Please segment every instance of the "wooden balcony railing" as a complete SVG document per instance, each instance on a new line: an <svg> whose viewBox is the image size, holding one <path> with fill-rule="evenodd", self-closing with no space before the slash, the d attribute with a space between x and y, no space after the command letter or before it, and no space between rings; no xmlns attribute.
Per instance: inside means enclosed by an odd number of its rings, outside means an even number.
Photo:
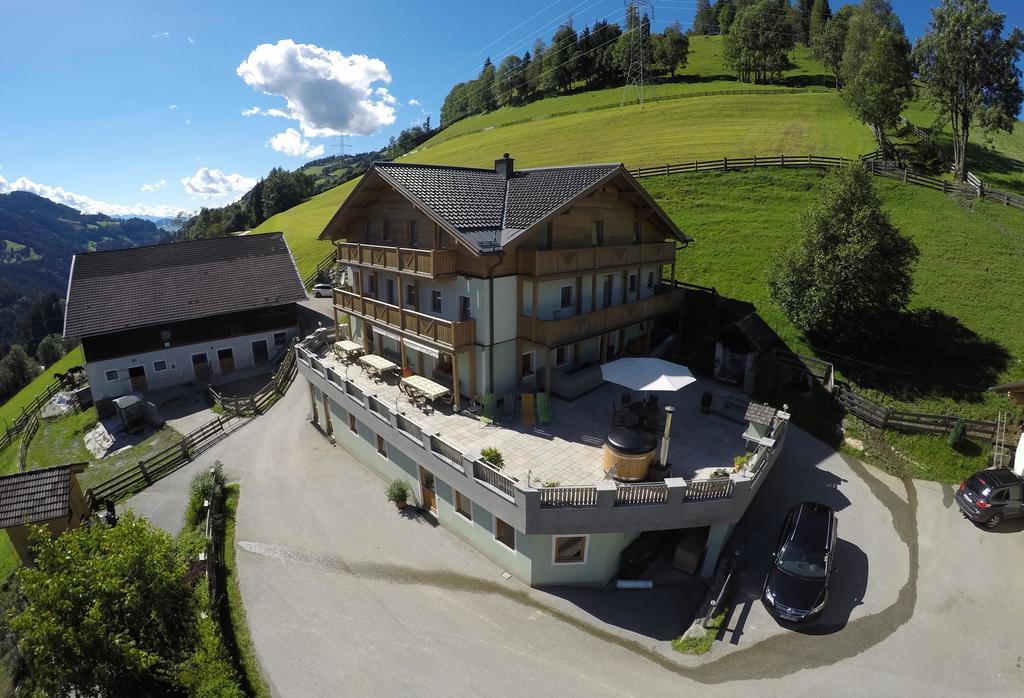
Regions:
<svg viewBox="0 0 1024 698"><path fill-rule="evenodd" d="M432 341L438 344L454 349L473 343L476 337L475 320L471 319L465 321L453 322L389 304L347 291L334 289L334 303L340 309L370 320L376 321Z"/></svg>
<svg viewBox="0 0 1024 698"><path fill-rule="evenodd" d="M568 318L555 320L545 320L522 316L518 318L518 336L541 345L552 346L582 339L600 334L606 331L636 323L681 308L684 302L685 289L665 285L652 297L573 316Z"/></svg>
<svg viewBox="0 0 1024 698"><path fill-rule="evenodd" d="M403 273L415 274L432 278L455 274L456 253L452 250L426 250L344 242L337 244L337 258L340 263L345 263L384 268Z"/></svg>
<svg viewBox="0 0 1024 698"><path fill-rule="evenodd" d="M654 244L546 250L518 250L519 271L525 275L540 276L592 271L596 269L637 265L643 263L656 263L669 264L675 259L675 243L671 242L653 243Z"/></svg>

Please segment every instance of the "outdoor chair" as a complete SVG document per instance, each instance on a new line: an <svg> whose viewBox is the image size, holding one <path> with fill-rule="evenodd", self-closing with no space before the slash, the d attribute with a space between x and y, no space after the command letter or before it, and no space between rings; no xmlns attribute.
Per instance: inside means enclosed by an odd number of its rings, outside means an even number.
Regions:
<svg viewBox="0 0 1024 698"><path fill-rule="evenodd" d="M549 425L553 424L550 407L550 394L545 392L546 393L538 393L536 397L537 418L540 425Z"/></svg>
<svg viewBox="0 0 1024 698"><path fill-rule="evenodd" d="M486 425L494 424L496 417L496 403L494 393L487 393L483 395L481 402L481 411L477 418Z"/></svg>
<svg viewBox="0 0 1024 698"><path fill-rule="evenodd" d="M521 396L521 422L523 426L528 428L534 426L535 422L535 410L534 412L535 397L534 393L523 393Z"/></svg>

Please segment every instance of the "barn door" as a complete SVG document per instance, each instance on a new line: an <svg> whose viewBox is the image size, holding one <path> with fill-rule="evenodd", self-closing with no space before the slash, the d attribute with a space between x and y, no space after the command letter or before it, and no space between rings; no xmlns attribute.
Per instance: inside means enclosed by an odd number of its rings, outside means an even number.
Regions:
<svg viewBox="0 0 1024 698"><path fill-rule="evenodd" d="M221 373L227 373L232 372L235 368L233 353L232 348L218 349L218 358L220 370Z"/></svg>
<svg viewBox="0 0 1024 698"><path fill-rule="evenodd" d="M132 390L141 392L146 391L148 387L146 378L145 369L143 366L133 366L128 369L128 373L130 378Z"/></svg>

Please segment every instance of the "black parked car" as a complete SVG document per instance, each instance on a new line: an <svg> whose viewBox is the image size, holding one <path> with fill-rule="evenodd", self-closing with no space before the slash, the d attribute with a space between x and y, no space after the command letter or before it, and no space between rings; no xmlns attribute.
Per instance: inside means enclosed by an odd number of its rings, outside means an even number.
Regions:
<svg viewBox="0 0 1024 698"><path fill-rule="evenodd" d="M813 619L823 611L828 597L830 576L835 568L835 550L837 531L837 523L834 511L823 504L804 502L794 507L787 516L780 534L777 551L772 554L773 562L764 584L762 601L771 613L782 620L797 622Z"/></svg>
<svg viewBox="0 0 1024 698"><path fill-rule="evenodd" d="M960 509L967 518L990 529L996 528L1003 519L1024 516L1024 481L1011 470L999 469L980 471L961 483L955 498Z"/></svg>

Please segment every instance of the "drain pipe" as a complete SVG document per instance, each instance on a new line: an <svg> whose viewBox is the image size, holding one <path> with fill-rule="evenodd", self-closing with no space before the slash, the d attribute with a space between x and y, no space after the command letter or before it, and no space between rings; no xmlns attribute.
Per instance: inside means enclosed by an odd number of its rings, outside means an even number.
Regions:
<svg viewBox="0 0 1024 698"><path fill-rule="evenodd" d="M495 344L494 331L494 299L493 272L503 260L505 253L503 251L498 253L495 264L488 271L488 278L489 286L488 290L489 300L489 320L488 337L489 345L487 353L488 357L488 392L494 393L494 356L493 356ZM519 300L517 298L515 307L518 307Z"/></svg>
<svg viewBox="0 0 1024 698"><path fill-rule="evenodd" d="M668 464L671 425L673 413L676 409L670 405L665 407L665 427L661 447L660 461L663 467Z"/></svg>

